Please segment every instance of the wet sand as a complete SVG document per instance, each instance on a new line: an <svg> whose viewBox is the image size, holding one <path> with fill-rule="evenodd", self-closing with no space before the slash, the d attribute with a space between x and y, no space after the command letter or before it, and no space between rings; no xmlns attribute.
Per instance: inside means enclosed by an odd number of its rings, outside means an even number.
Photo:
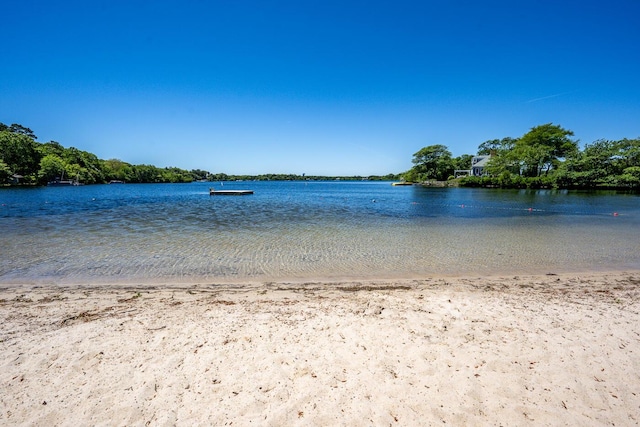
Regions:
<svg viewBox="0 0 640 427"><path fill-rule="evenodd" d="M318 425L637 425L640 421L640 271L627 272L524 276L427 278L420 280L225 285L99 286L4 286L0 291L0 425Z"/></svg>

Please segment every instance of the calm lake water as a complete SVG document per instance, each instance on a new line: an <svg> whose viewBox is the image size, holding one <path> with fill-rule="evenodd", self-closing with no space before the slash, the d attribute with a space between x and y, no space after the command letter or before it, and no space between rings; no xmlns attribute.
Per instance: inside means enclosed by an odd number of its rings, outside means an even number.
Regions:
<svg viewBox="0 0 640 427"><path fill-rule="evenodd" d="M8 189L0 189L0 283L212 283L362 279L415 278L433 275L470 275L548 273L640 269L640 196L606 192L592 193L543 190L535 191L393 187L387 182L225 182L212 184L219 189L253 189L254 196L208 196L209 183L175 184L138 184Z"/></svg>

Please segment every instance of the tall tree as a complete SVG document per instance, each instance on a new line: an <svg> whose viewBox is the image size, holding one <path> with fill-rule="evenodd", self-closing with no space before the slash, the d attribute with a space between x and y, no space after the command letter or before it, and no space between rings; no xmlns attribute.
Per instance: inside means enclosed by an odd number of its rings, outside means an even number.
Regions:
<svg viewBox="0 0 640 427"><path fill-rule="evenodd" d="M40 161L39 167L38 176L40 183L44 184L57 178L61 178L65 172L67 175L65 176L69 177L67 170L66 172L67 165L60 157L54 154L48 154L43 157Z"/></svg>
<svg viewBox="0 0 640 427"><path fill-rule="evenodd" d="M62 157L68 165L73 169L68 172L74 176L82 180L82 182L89 184L104 181L104 174L102 170L100 161L97 156L91 153L77 149L73 147L69 147L63 151Z"/></svg>
<svg viewBox="0 0 640 427"><path fill-rule="evenodd" d="M37 137L31 129L15 123L10 126L8 130L13 133L24 135L25 135L35 140L37 139Z"/></svg>
<svg viewBox="0 0 640 427"><path fill-rule="evenodd" d="M578 152L578 147L577 142L569 138L574 133L559 126L548 123L533 128L515 142L513 150L510 151L510 155L513 161L519 164L521 172L524 176L539 176L543 173L548 173L553 167L557 167L559 160Z"/></svg>
<svg viewBox="0 0 640 427"><path fill-rule="evenodd" d="M618 141L616 144L619 150L620 154L620 158L623 168L630 167L640 167L640 138L633 139L629 139L625 138L625 139Z"/></svg>
<svg viewBox="0 0 640 427"><path fill-rule="evenodd" d="M412 169L413 173L422 180L434 179L439 180L446 180L453 174L454 168L454 164L451 153L446 146L439 144L424 147L413 155L412 163L415 165Z"/></svg>
<svg viewBox="0 0 640 427"><path fill-rule="evenodd" d="M34 139L24 134L12 132L11 130L0 131L0 158L7 166L12 173L21 175L34 177L38 169L41 155L37 148L38 144Z"/></svg>
<svg viewBox="0 0 640 427"><path fill-rule="evenodd" d="M512 150L516 142L516 140L510 137L504 137L506 138L489 140L482 143L478 146L477 155L499 155L508 152Z"/></svg>
<svg viewBox="0 0 640 427"><path fill-rule="evenodd" d="M62 157L65 149L61 144L55 141L50 141L46 143L40 144L38 148L42 155L44 156L52 154L57 156Z"/></svg>

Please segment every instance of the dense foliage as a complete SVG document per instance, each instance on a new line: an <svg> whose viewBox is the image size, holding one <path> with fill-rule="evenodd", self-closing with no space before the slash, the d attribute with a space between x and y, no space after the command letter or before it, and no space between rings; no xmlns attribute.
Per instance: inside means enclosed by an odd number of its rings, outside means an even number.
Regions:
<svg viewBox="0 0 640 427"><path fill-rule="evenodd" d="M54 141L39 144L31 131L18 125L7 126L0 123L0 182L42 185L57 179L68 179L87 184L103 183L115 180L130 182L189 182L207 177L207 171L188 171L177 168L160 168L149 165L132 165L117 159L102 160L93 154L73 147L67 148Z"/></svg>
<svg viewBox="0 0 640 427"><path fill-rule="evenodd" d="M409 182L451 181L457 173L470 170L474 155L466 154L454 158L446 146L441 144L426 146L414 154L412 162L414 166L403 174L365 177L359 176L340 177L310 176L290 174L240 175L215 174L199 169L189 171L174 167L161 168L151 165L133 165L117 159L101 160L94 154L72 147L66 148L56 141L40 143L32 130L19 124L6 125L0 122L0 184L45 185L49 182L62 178L88 184L118 181L133 183L176 183L202 180L215 181L240 180L317 180L330 179L353 180L396 180L401 178ZM605 188L640 189L640 139L600 140L587 144L581 151L576 140L572 140L573 132L550 123L535 127L519 138L509 137L485 141L478 146L477 155L492 155L481 176L465 176L455 181L458 185L513 188Z"/></svg>
<svg viewBox="0 0 640 427"><path fill-rule="evenodd" d="M415 166L401 176L404 180L410 182L421 182L429 180L437 180L442 181L446 180L453 175L455 170L462 169L469 169L471 166L472 155L465 154L459 157L453 158L451 153L445 145L432 145L423 148L415 153L412 162Z"/></svg>
<svg viewBox="0 0 640 427"><path fill-rule="evenodd" d="M42 143L36 141L37 137L30 129L17 124L7 125L0 123L0 185L14 184L29 185L44 185L57 179L73 180L85 184L106 183L112 181L119 181L131 183L183 183L202 180L216 181L235 180L308 180L331 179L354 180L387 180L398 179L400 175L372 176L328 177L287 174L243 175L212 174L208 171L197 169L189 171L174 167L161 168L151 165L133 165L117 159L102 160L93 154L73 147L65 148L60 143L53 141Z"/></svg>
<svg viewBox="0 0 640 427"><path fill-rule="evenodd" d="M640 139L624 139L619 141L599 140L585 146L583 150L579 149L577 141L570 139L574 132L550 123L535 127L520 138L506 138L486 141L479 145L477 155L492 155L481 176L465 176L459 180L459 185L513 188L581 188L585 189L600 188L640 189ZM449 180L453 178L456 170L470 170L473 156L465 155L453 159L445 145L432 145L423 148L414 154L414 167L402 175L406 181L421 182L432 180Z"/></svg>

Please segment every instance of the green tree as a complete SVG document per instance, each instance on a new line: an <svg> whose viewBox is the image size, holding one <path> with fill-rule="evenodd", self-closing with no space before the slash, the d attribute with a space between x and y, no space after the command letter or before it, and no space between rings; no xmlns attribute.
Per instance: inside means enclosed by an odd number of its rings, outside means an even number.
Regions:
<svg viewBox="0 0 640 427"><path fill-rule="evenodd" d="M192 169L190 172L191 175L193 180L197 181L198 180L204 180L208 178L210 174L208 171L204 170L196 169Z"/></svg>
<svg viewBox="0 0 640 427"><path fill-rule="evenodd" d="M0 184L6 182L11 178L12 174L12 173L8 166L5 162L0 159Z"/></svg>
<svg viewBox="0 0 640 427"><path fill-rule="evenodd" d="M141 183L159 183L163 182L162 171L155 166L151 165L133 165L132 168L132 176L131 181Z"/></svg>
<svg viewBox="0 0 640 427"><path fill-rule="evenodd" d="M0 131L0 159L5 163L12 173L35 179L41 157L41 155L37 148L38 144L33 138L24 134L11 132L10 130Z"/></svg>
<svg viewBox="0 0 640 427"><path fill-rule="evenodd" d="M27 136L32 139L36 141L37 137L32 130L19 124L14 124L10 125L8 129L8 130L13 133Z"/></svg>
<svg viewBox="0 0 640 427"><path fill-rule="evenodd" d="M97 156L91 153L71 147L63 150L62 157L68 165L72 166L69 172L72 177L76 178L82 182L89 184L104 182L104 173L101 167L101 163Z"/></svg>
<svg viewBox="0 0 640 427"><path fill-rule="evenodd" d="M625 139L617 142L617 146L619 150L619 154L620 166L624 169L628 167L640 166L640 139Z"/></svg>
<svg viewBox="0 0 640 427"><path fill-rule="evenodd" d="M602 139L586 145L583 150L568 158L561 166L558 173L560 185L567 187L575 187L588 188L601 186L610 187L616 187L620 186L627 187L634 183L634 169L628 169L640 166L640 140L625 139L618 141L606 140Z"/></svg>
<svg viewBox="0 0 640 427"><path fill-rule="evenodd" d="M6 131L17 134L22 134L27 136L35 140L37 139L36 135L34 134L32 130L19 124L14 123L9 126L5 124L0 122L0 131Z"/></svg>
<svg viewBox="0 0 640 427"><path fill-rule="evenodd" d="M408 182L407 176L414 178L410 181L422 181L431 179L440 180L447 180L449 176L453 175L454 167L454 163L451 153L446 146L439 144L424 147L413 155L414 156L412 162L414 166L410 172L405 178Z"/></svg>
<svg viewBox="0 0 640 427"><path fill-rule="evenodd" d="M40 161L38 173L38 181L43 184L53 180L57 178L61 178L63 173L68 175L66 170L67 166L63 159L58 156L54 154L48 154L43 157Z"/></svg>
<svg viewBox="0 0 640 427"><path fill-rule="evenodd" d="M418 182L422 181L424 177L418 172L416 168L412 168L401 175L401 179L407 182Z"/></svg>
<svg viewBox="0 0 640 427"><path fill-rule="evenodd" d="M562 186L575 187L594 187L598 185L603 185L613 177L622 171L616 164L620 152L618 144L614 141L604 140L599 140L589 144L585 145L584 149L567 159L558 169L558 177Z"/></svg>
<svg viewBox="0 0 640 427"><path fill-rule="evenodd" d="M160 170L161 180L162 182L173 183L183 183L192 182L193 178L190 173L185 170L179 168L173 167L168 167Z"/></svg>
<svg viewBox="0 0 640 427"><path fill-rule="evenodd" d="M456 170L470 170L472 165L471 164L473 156L469 154L464 154L462 155L457 157L453 159L453 163L455 171Z"/></svg>
<svg viewBox="0 0 640 427"><path fill-rule="evenodd" d="M532 128L529 132L516 141L513 148L509 153L510 158L519 166L522 175L530 177L539 177L543 172L546 174L553 168L559 166L559 161L578 152L577 142L568 137L573 136L573 132L556 125L549 123Z"/></svg>
<svg viewBox="0 0 640 427"><path fill-rule="evenodd" d="M519 168L512 159L511 152L515 145L517 140L510 137L504 137L506 138L489 140L482 143L478 146L477 155L492 155L484 171L486 175L496 177L501 176L501 183L510 183L512 179L512 175L520 175Z"/></svg>
<svg viewBox="0 0 640 427"><path fill-rule="evenodd" d="M230 179L229 175L228 175L224 173L218 173L216 174L212 174L209 179L212 181L226 181Z"/></svg>
<svg viewBox="0 0 640 427"><path fill-rule="evenodd" d="M65 149L60 143L54 141L50 141L50 142L39 144L38 149L43 157L47 155L52 154L62 157Z"/></svg>
<svg viewBox="0 0 640 427"><path fill-rule="evenodd" d="M104 177L107 182L113 180L128 182L133 181L134 174L133 173L133 169L131 165L125 162L118 159L110 159L101 162L101 169L103 172Z"/></svg>
<svg viewBox="0 0 640 427"><path fill-rule="evenodd" d="M504 137L506 138L489 140L482 143L478 146L477 155L498 155L506 153L510 151L514 148L516 141L515 139L508 137Z"/></svg>
<svg viewBox="0 0 640 427"><path fill-rule="evenodd" d="M520 169L518 165L511 157L509 152L504 153L500 153L492 155L483 171L489 176L495 176L493 177L502 176L504 180L505 177L513 175L520 176Z"/></svg>
<svg viewBox="0 0 640 427"><path fill-rule="evenodd" d="M640 188L640 166L632 166L624 169L623 173L619 178L619 182L618 180L619 185L622 185L634 188Z"/></svg>

